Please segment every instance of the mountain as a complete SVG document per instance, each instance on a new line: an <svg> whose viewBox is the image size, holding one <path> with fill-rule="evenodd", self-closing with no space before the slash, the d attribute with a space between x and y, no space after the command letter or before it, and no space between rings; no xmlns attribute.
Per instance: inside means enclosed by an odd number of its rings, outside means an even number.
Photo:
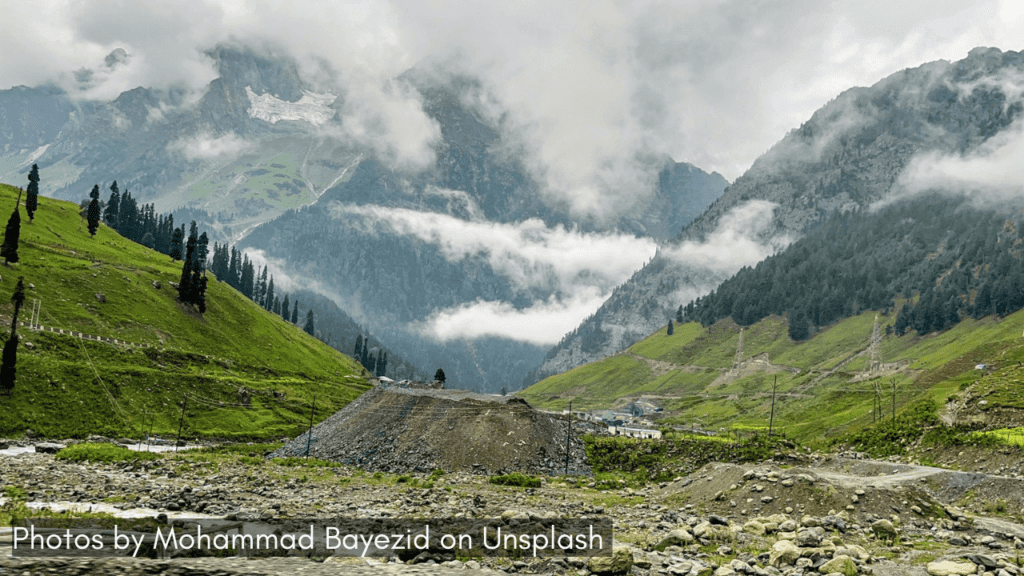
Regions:
<svg viewBox="0 0 1024 576"><path fill-rule="evenodd" d="M979 47L959 62L938 61L896 73L870 87L847 89L764 154L710 206L648 264L611 294L601 308L547 353L544 361L523 383L527 384L622 350L675 317L676 308L708 292L745 265L752 265L796 240L835 212L862 209L907 192L903 174L915 158L962 158L984 148L992 137L1009 134L1024 108L1015 81L1024 70L1024 54Z"/></svg>
<svg viewBox="0 0 1024 576"><path fill-rule="evenodd" d="M892 417L893 406L901 417L925 401L942 421L982 429L1016 428L1024 424L1024 406L1018 392L1024 350L1018 343L1024 324L1024 310L1004 317L966 318L951 329L922 335L912 330L899 337L894 331L898 307L886 315L869 310L835 323L802 342L787 338L788 323L785 317L769 316L745 328L727 318L705 328L695 321L676 326L671 336L664 327L621 352L543 380L517 393L532 405L551 410L564 410L571 400L573 410L626 412L633 405L645 408L657 426L674 425L742 434L769 428L801 442L820 445ZM877 319L877 358L871 351Z"/></svg>
<svg viewBox="0 0 1024 576"><path fill-rule="evenodd" d="M196 220L217 240L229 240L273 258L275 276L290 275L296 284L328 296L378 339L373 342L400 354L423 372L445 367L451 383L495 391L516 388L529 369L539 363L548 345L499 335L505 331L485 329L432 342L422 329L431 319L476 305L528 312L532 306L576 306L566 283L585 284L591 300L623 280L592 269L568 274L547 263L538 264L520 255L487 254L436 233L456 228L463 238L516 237L512 242L541 242L549 253L560 238L585 243L615 235L642 238L646 247L672 237L722 194L726 179L669 158L649 159L648 172L659 175L650 196L629 213L603 220L577 214L544 193L497 121L471 104L483 89L475 79L413 69L394 80L395 88L416 94L440 132L431 166L419 173L396 170L368 144L346 135L351 131L344 116L347 89L326 69L311 83L287 54L223 44L207 52L218 75L204 90L134 88L107 102L84 99L94 77L132 57L124 52L113 54L95 70L76 73L79 85L67 87L14 88L0 92L0 179L21 181L34 161L41 167L43 193L79 202L97 182L105 189L113 179L141 204L154 202L158 212L173 212L177 222ZM420 224L433 218L434 231L427 234Z"/></svg>
<svg viewBox="0 0 1024 576"><path fill-rule="evenodd" d="M21 309L16 383L10 394L0 393L0 436L18 436L28 429L49 438L83 437L90 434L136 438L144 431L173 436L182 424L186 436L265 438L296 434L307 427L314 397L322 414L339 409L368 388L364 370L356 362L258 306L210 274L204 315L191 306L181 304L171 283L179 280L183 264L124 238L104 224L90 237L76 204L41 196L33 222L22 219L18 262L5 267L0 284L5 332L15 308L9 299L19 278L24 277L27 298ZM0 206L10 210L20 192L9 185L0 185ZM33 315L44 330L29 329Z"/></svg>
<svg viewBox="0 0 1024 576"><path fill-rule="evenodd" d="M531 263L507 246L492 246L488 237L515 237L523 242L547 242L550 236L567 235L581 238L613 234L670 237L720 194L727 182L720 175L706 173L688 164L667 161L661 169L658 187L648 205L611 223L579 218L564 209L545 203L541 190L518 159L499 152L502 145L499 130L462 103L466 92L475 89L471 81L459 77L442 81L413 75L426 112L439 124L442 139L436 148L435 167L412 177L390 169L374 157L360 162L349 179L324 192L315 204L285 214L251 231L239 245L263 251L268 257L284 262L286 272L311 282L370 329L385 345L419 367L444 369L452 386L491 392L516 389L529 369L541 360L545 346L503 337L480 326L476 335L440 340L424 332L424 326L439 313L500 301L517 310L568 296L554 266ZM611 289L605 279L592 280L601 289Z"/></svg>
<svg viewBox="0 0 1024 576"><path fill-rule="evenodd" d="M340 104L334 94L314 92L314 87L300 78L297 66L288 56L235 46L221 46L207 52L219 74L199 96L178 88L162 90L139 87L124 92L112 101L86 100L74 88L70 93L55 87L17 87L0 92L0 178L13 182L21 180L35 162L44 173L43 192L58 198L80 201L97 182L104 188L116 179L122 190L130 190L140 203L155 203L158 211L201 210L211 214L206 223L218 240L239 237L244 230L292 208L311 202L330 185L346 178L347 169L361 153L324 130L335 117ZM86 89L90 73L77 74ZM108 59L108 65L116 65L117 59Z"/></svg>

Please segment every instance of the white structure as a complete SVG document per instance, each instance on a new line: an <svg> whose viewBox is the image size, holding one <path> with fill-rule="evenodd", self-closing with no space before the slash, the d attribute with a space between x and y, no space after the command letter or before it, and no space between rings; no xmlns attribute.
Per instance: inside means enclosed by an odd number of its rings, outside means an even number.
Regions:
<svg viewBox="0 0 1024 576"><path fill-rule="evenodd" d="M612 435L621 436L625 436L643 439L662 439L662 435L661 431L652 429L633 428L621 426L610 426L609 431Z"/></svg>

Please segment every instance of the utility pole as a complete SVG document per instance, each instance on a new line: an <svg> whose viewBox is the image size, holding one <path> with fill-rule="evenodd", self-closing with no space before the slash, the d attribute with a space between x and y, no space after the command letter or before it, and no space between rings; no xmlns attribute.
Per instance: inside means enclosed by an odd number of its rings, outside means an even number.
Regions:
<svg viewBox="0 0 1024 576"><path fill-rule="evenodd" d="M149 433L147 436L147 452L151 444L152 432L153 425L155 420L155 413L150 415L150 428Z"/></svg>
<svg viewBox="0 0 1024 576"><path fill-rule="evenodd" d="M774 378L772 394L772 399L769 432L769 436L772 436L773 425L774 413L775 401L776 397L777 379L777 373Z"/></svg>
<svg viewBox="0 0 1024 576"><path fill-rule="evenodd" d="M570 399L569 406L567 424L566 449L565 475L568 475L569 460L570 448L570 438L572 418L572 409L571 411L572 402Z"/></svg>
<svg viewBox="0 0 1024 576"><path fill-rule="evenodd" d="M180 441L181 434L183 423L184 414L187 407L187 393L185 393L182 411L179 423L179 429L177 437L175 444L175 452L177 452L178 445Z"/></svg>
<svg viewBox="0 0 1024 576"><path fill-rule="evenodd" d="M895 410L896 394L897 382L895 377L891 378L892 390L892 422L895 426Z"/></svg>
<svg viewBox="0 0 1024 576"><path fill-rule="evenodd" d="M315 403L316 397L314 394L309 427L307 434L307 449L305 458L308 460L310 454L311 444L311 431L314 417L315 409Z"/></svg>

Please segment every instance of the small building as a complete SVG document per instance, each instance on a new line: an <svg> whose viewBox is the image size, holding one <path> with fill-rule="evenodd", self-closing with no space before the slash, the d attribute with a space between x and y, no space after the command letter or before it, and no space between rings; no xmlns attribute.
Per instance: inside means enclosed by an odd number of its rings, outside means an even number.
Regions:
<svg viewBox="0 0 1024 576"><path fill-rule="evenodd" d="M609 426L609 432L613 435L620 436L624 436L642 439L662 439L662 434L660 430L639 428L625 427L620 425L618 426Z"/></svg>

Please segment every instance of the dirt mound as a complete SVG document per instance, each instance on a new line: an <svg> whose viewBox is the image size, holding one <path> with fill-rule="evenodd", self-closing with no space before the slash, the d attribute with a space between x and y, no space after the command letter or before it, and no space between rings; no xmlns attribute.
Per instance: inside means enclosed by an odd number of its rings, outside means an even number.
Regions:
<svg viewBox="0 0 1024 576"><path fill-rule="evenodd" d="M536 473L551 473L565 470L566 422L559 416L538 411L521 399L478 394L456 390L412 390L375 388L313 428L309 438L305 433L290 442L272 456L305 456L308 441L311 457L336 461L374 471L397 472L426 472L439 468L449 471L460 470L486 474L520 471ZM570 472L589 473L581 431L574 426L570 444Z"/></svg>

